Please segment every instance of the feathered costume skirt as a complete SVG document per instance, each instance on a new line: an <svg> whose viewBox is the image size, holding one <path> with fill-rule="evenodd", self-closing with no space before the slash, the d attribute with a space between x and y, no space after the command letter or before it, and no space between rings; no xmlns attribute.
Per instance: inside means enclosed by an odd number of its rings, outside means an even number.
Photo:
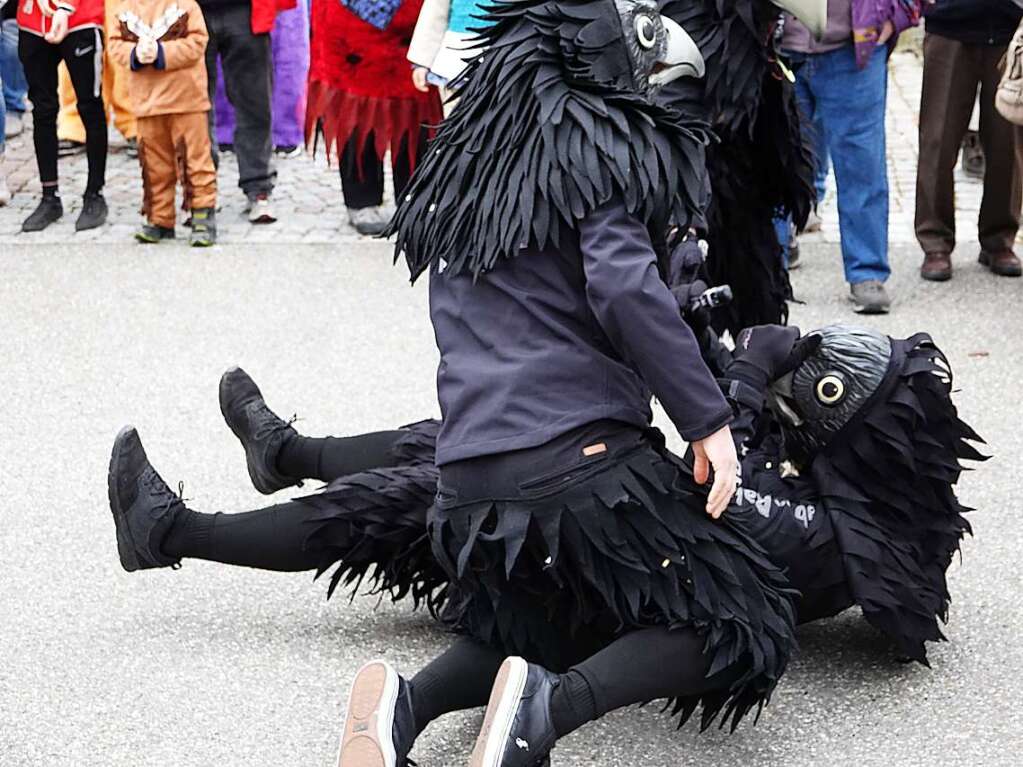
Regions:
<svg viewBox="0 0 1023 767"><path fill-rule="evenodd" d="M730 670L731 686L699 697L674 699L672 707L685 721L701 703L704 728L720 717L734 726L745 713L764 704L784 670L794 643L793 590L756 542L725 520L715 522L704 513L705 497L679 460L664 449L659 433L629 432L606 440L607 452L515 484L519 491L494 498L461 500L438 483L438 472L431 462L436 422L414 424L396 450L404 455L405 464L338 479L318 494L301 499L319 509L308 545L321 554L320 574L338 564L331 577L330 593L340 584L355 586L368 576L380 589L427 604L448 628L559 671L577 663L627 631L651 626L693 627L706 638L705 651L712 659L710 674Z"/></svg>

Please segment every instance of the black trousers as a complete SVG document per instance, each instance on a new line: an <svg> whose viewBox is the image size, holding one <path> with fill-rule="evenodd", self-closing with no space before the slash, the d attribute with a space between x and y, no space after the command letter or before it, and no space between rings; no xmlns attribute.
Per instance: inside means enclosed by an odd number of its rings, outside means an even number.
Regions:
<svg viewBox="0 0 1023 767"><path fill-rule="evenodd" d="M924 64L919 126L919 155L916 191L915 232L923 252L951 252L956 244L954 169L961 143L969 125L977 92L980 86L980 138L987 160L983 183L983 193L978 222L979 243L984 250L994 253L1011 250L1020 227L1023 202L1023 128L1010 123L995 109L994 96L1001 74L999 63L1006 53L1006 46L970 45L928 32L924 40Z"/></svg>
<svg viewBox="0 0 1023 767"><path fill-rule="evenodd" d="M251 3L201 5L209 36L206 52L206 62L210 103L215 103L217 80L217 56L221 58L227 96L237 115L233 144L239 167L239 186L248 198L272 193L277 174L272 165L272 94L273 72L270 35L251 33ZM210 136L214 160L218 161L215 131L215 108L209 111Z"/></svg>
<svg viewBox="0 0 1023 767"><path fill-rule="evenodd" d="M58 66L62 60L66 63L77 99L78 110L86 131L86 148L88 165L87 194L100 192L104 186L107 151L107 126L101 91L103 58L103 33L98 27L73 31L59 44L48 43L43 37L24 31L19 35L19 55L29 88L28 95L33 105L34 145L40 179L44 187L56 186L58 181L58 153L57 118L60 106L58 92Z"/></svg>
<svg viewBox="0 0 1023 767"><path fill-rule="evenodd" d="M384 166L378 155L373 133L367 136L361 154L354 139L348 141L342 151L340 161L340 172L344 201L347 208L358 209L382 205L384 190ZM410 179L413 168L409 158L407 137L401 141L399 150L392 158L393 181L395 198L400 197ZM422 157L427 144L427 131L421 130L415 152L415 157Z"/></svg>

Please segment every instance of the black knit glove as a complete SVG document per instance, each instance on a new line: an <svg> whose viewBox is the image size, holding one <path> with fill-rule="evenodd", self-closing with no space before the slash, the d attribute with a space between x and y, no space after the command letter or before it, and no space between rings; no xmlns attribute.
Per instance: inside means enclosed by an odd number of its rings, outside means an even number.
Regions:
<svg viewBox="0 0 1023 767"><path fill-rule="evenodd" d="M740 380L760 390L765 390L769 384L797 367L816 350L820 343L820 335L811 335L801 339L798 327L774 325L760 325L740 331L733 354L733 361L727 371L728 377Z"/></svg>

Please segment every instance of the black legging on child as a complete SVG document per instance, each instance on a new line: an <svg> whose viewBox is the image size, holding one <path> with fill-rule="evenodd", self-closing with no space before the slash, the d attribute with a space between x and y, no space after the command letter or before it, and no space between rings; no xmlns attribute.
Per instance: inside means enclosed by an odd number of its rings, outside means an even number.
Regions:
<svg viewBox="0 0 1023 767"><path fill-rule="evenodd" d="M377 152L374 135L371 131L365 139L361 154L357 151L357 140L351 138L342 149L340 160L340 173L344 200L347 208L358 209L382 205L384 190L384 165ZM393 183L395 198L400 197L411 177L413 166L409 158L407 136L401 139L399 148L392 158ZM425 151L427 140L427 132L421 129L415 149L415 157L421 157Z"/></svg>
<svg viewBox="0 0 1023 767"><path fill-rule="evenodd" d="M19 55L29 88L28 94L33 106L33 139L40 179L45 191L55 191L58 183L58 153L57 118L60 106L58 92L58 67L62 59L66 64L77 99L77 105L86 133L86 150L88 165L87 194L100 192L104 186L107 151L107 134L106 117L101 92L103 57L103 33L98 28L86 28L70 32L60 44L52 44L36 34L24 33L19 35Z"/></svg>
<svg viewBox="0 0 1023 767"><path fill-rule="evenodd" d="M732 678L724 673L708 678L710 660L703 652L705 639L691 628L673 629L655 627L628 632L562 675L552 701L552 719L559 737L617 708L673 696L692 696L727 687ZM195 558L276 571L314 571L320 564L318 555L304 549L315 509L306 503L290 502L239 514L204 514L190 510L180 516L162 544L164 554L176 558ZM498 670L505 657L503 652L463 636L411 679L413 709L418 731L445 713L485 706ZM277 469L296 479L312 478L327 481L368 469L396 465L392 447L404 433L396 430L348 438L293 438L281 449Z"/></svg>

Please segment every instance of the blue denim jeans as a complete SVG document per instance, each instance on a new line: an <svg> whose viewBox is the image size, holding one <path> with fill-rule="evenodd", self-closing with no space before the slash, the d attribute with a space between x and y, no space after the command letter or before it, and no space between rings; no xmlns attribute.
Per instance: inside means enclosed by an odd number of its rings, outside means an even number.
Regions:
<svg viewBox="0 0 1023 767"><path fill-rule="evenodd" d="M27 83L18 54L18 30L16 18L3 21L0 27L0 80L2 84L3 101L8 111L21 112L26 111Z"/></svg>
<svg viewBox="0 0 1023 767"><path fill-rule="evenodd" d="M872 280L886 281L889 276L888 246L889 191L887 177L885 119L887 87L887 57L884 49L878 49L863 70L857 69L853 45L832 52L810 55L790 54L793 63L800 65L797 73L796 92L800 108L812 125L818 125L835 172L842 251L846 280L851 284Z"/></svg>

